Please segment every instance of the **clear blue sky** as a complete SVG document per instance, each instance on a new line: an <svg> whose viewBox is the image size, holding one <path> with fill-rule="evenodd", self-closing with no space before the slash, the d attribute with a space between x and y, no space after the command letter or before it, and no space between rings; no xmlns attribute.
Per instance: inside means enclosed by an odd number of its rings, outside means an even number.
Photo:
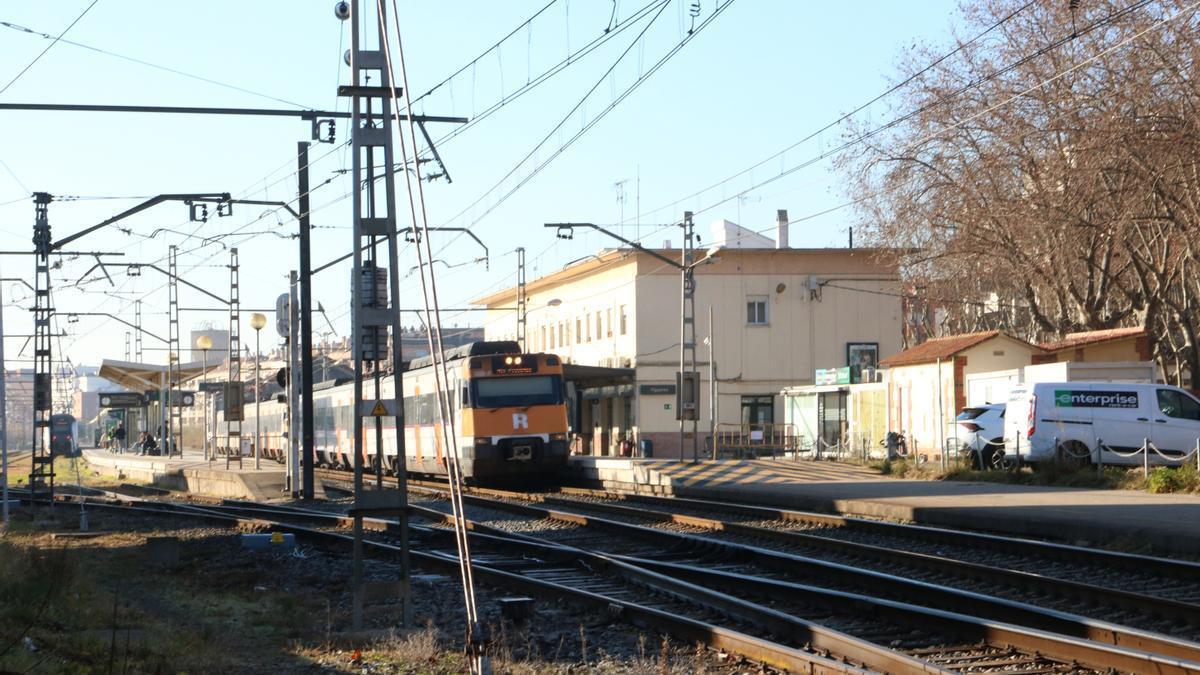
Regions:
<svg viewBox="0 0 1200 675"><path fill-rule="evenodd" d="M776 208L786 208L794 219L844 202L841 184L826 162L806 168L745 195L705 208L816 154L839 137L833 129L740 178L688 200L684 198L782 149L885 90L895 75L895 57L918 42L944 46L950 38L953 1L840 3L782 0L737 0L589 132L497 208L500 199L687 34L689 0L674 0L581 108L513 177L491 190L580 100L650 21L641 20L541 86L439 147L455 182L434 181L425 188L432 225L471 226L491 250L490 271L477 264L438 269L444 307L463 306L472 296L515 282L515 246L527 248L531 278L610 244L593 235L559 243L541 223L568 220L628 224L624 231L659 246L669 235L652 226L677 219L685 209L705 210L696 218L703 234L711 221L722 217L758 230L772 225ZM287 118L4 112L0 149L0 250L29 250L33 212L27 193L130 199L87 199L51 204L51 224L58 239L159 193L228 191L241 198L283 200L295 198L295 142L308 138L308 123ZM331 0L190 3L100 0L64 38L317 109L339 106L334 87L349 78L340 56L349 44L348 26L334 19ZM282 102L195 80L60 42L0 96L0 101L293 108ZM604 32L614 5L602 0L559 0L530 26L418 105L422 113L473 116ZM474 58L547 2L402 2L401 17L412 90L422 93ZM199 226L204 237L242 228L243 235L221 240L241 250L243 306L272 307L297 259L295 242L269 233L294 233L294 223L271 216L254 223L263 210L238 206L233 216ZM146 329L167 336L165 277L114 275L115 286L93 282L84 291L68 288L93 262L75 259L56 272L57 311L108 311L133 321L132 298L143 297ZM345 150L313 146L312 184L335 180L313 193L314 263L319 264L350 249L348 190ZM183 205L163 205L123 223L132 236L110 228L78 242L80 249L123 251L129 263L164 260L170 242L189 250L201 242L166 232L147 238L158 227L192 231ZM88 317L69 324L60 316L64 347L76 365L123 357L125 326ZM57 36L92 0L57 0L0 5L0 20ZM222 295L228 292L227 251L211 244L179 258L191 281ZM50 43L41 37L0 26L0 88ZM319 274L314 291L342 335L348 331L348 263ZM845 245L848 208L793 226L792 246ZM30 293L18 284L4 283L6 332L30 333ZM435 234L439 257L452 264L468 262L481 253L472 241ZM0 258L2 276L33 279L30 257ZM183 333L209 319L224 328L224 314L195 312L182 315ZM641 8L645 0L617 0L618 21ZM878 123L892 114L886 100L865 113ZM419 302L414 276L401 288L409 307ZM184 290L183 306L213 306L200 295ZM28 367L17 360L20 339L6 342L11 367ZM700 22L714 12L715 0L702 0ZM445 316L446 325L474 323L466 316ZM402 273L416 262L409 249L402 254ZM163 362L164 352L154 351L146 359Z"/></svg>

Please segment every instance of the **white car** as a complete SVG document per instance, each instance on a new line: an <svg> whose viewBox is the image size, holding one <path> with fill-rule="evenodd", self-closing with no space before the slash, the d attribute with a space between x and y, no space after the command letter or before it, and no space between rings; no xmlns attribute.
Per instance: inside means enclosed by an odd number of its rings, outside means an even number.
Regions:
<svg viewBox="0 0 1200 675"><path fill-rule="evenodd" d="M1005 404L983 404L985 405L965 407L956 419L961 454L969 457L972 467L978 469L1003 469L1005 456L1004 445L1004 428Z"/></svg>
<svg viewBox="0 0 1200 675"><path fill-rule="evenodd" d="M1026 464L1058 463L1074 467L1101 461L1105 464L1142 465L1142 446L1148 443L1155 448L1149 451L1149 464L1174 465L1200 444L1200 401L1184 389L1161 384L1126 384L1106 382L1050 382L1019 386L1012 390L1006 411L1004 438L1009 459Z"/></svg>

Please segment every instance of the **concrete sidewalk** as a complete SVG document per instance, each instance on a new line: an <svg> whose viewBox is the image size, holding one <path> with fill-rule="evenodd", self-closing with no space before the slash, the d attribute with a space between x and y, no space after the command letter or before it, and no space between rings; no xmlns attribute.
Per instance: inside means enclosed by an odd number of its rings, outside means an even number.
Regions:
<svg viewBox="0 0 1200 675"><path fill-rule="evenodd" d="M888 479L867 468L830 462L766 460L704 462L692 464L666 460L572 457L570 467L576 480L618 489L853 515L1042 538L1080 544L1104 544L1200 556L1200 495L1158 495L1125 490L1092 490L969 482Z"/></svg>
<svg viewBox="0 0 1200 675"><path fill-rule="evenodd" d="M261 460L261 470L254 470L253 458L244 456L240 470L235 460L227 470L224 456L212 461L205 461L201 451L184 451L183 457L143 456L131 453L115 453L99 449L85 449L81 452L90 466L102 474L145 482L164 488L217 497L265 501L285 498L285 468L273 460Z"/></svg>

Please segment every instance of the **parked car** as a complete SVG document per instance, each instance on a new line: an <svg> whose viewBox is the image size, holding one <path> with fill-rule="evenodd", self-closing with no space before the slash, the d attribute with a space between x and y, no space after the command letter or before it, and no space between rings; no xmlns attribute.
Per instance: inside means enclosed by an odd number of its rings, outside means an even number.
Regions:
<svg viewBox="0 0 1200 675"><path fill-rule="evenodd" d="M988 404L964 408L956 418L959 434L960 454L965 457L969 457L972 467L978 469L1003 469L1005 456L1004 443L1004 420L1006 404Z"/></svg>
<svg viewBox="0 0 1200 675"><path fill-rule="evenodd" d="M1013 388L1006 409L1004 435L1007 457L1032 465L1054 462L1077 467L1101 460L1104 464L1142 465L1143 458L1139 451L1148 440L1159 452L1149 451L1150 464L1178 465L1170 459L1185 457L1200 441L1200 401L1184 389L1160 384L1126 384L1106 382L1047 382Z"/></svg>

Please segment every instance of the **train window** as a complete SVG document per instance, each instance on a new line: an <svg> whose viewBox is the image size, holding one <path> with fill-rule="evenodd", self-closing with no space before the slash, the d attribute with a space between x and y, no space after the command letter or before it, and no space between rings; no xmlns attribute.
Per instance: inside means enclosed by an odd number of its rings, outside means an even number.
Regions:
<svg viewBox="0 0 1200 675"><path fill-rule="evenodd" d="M416 417L416 397L410 396L403 399L403 412L406 425L414 425L419 423Z"/></svg>
<svg viewBox="0 0 1200 675"><path fill-rule="evenodd" d="M474 379L472 385L472 400L477 408L496 408L509 406L549 405L562 403L561 386L561 378L556 375L486 378Z"/></svg>
<svg viewBox="0 0 1200 675"><path fill-rule="evenodd" d="M419 397L419 402L418 419L420 424L429 425L434 423L435 419L435 398L433 394L424 394Z"/></svg>

